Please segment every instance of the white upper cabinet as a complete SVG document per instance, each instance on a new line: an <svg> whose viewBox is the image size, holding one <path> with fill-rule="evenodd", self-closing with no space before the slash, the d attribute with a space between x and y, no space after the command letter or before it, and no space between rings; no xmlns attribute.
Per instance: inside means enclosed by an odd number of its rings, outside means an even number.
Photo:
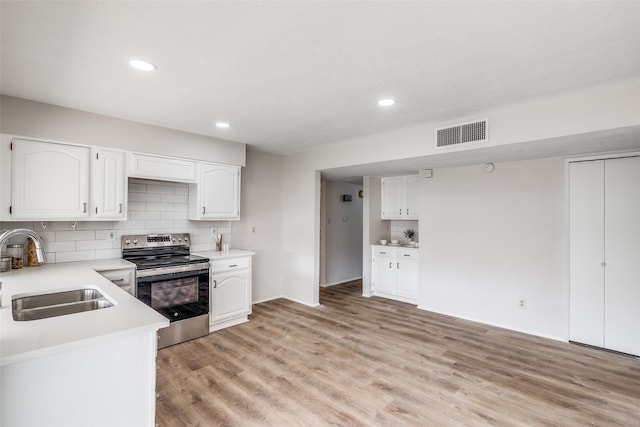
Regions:
<svg viewBox="0 0 640 427"><path fill-rule="evenodd" d="M90 149L86 147L28 140L12 139L12 194L11 219L84 219L89 217L89 168Z"/></svg>
<svg viewBox="0 0 640 427"><path fill-rule="evenodd" d="M96 148L92 148L91 187L92 210L91 214L95 219L114 220L125 220L127 216L127 180L125 172L125 153L120 151Z"/></svg>
<svg viewBox="0 0 640 427"><path fill-rule="evenodd" d="M197 179L197 171L196 162L190 160L134 153L130 153L127 160L129 177L150 179L177 182L194 183Z"/></svg>
<svg viewBox="0 0 640 427"><path fill-rule="evenodd" d="M389 177L381 179L381 197L382 201L381 206L381 219L418 219L419 215L419 175L410 175L412 176Z"/></svg>
<svg viewBox="0 0 640 427"><path fill-rule="evenodd" d="M240 166L204 163L199 163L200 170L198 184L189 185L189 219L194 220L240 220Z"/></svg>

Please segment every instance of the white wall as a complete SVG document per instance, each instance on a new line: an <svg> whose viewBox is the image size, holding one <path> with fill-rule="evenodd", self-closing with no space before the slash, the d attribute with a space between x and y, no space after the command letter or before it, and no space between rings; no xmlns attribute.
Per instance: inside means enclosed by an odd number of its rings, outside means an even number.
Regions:
<svg viewBox="0 0 640 427"><path fill-rule="evenodd" d="M363 189L362 185L329 181L325 181L325 215L324 219L325 241L325 282L320 284L327 286L362 278L363 218L363 200L357 194ZM352 202L343 202L342 197L345 193L352 196Z"/></svg>
<svg viewBox="0 0 640 427"><path fill-rule="evenodd" d="M118 119L106 116L2 95L0 99L0 132L38 139L114 148L131 151L149 153L244 166L245 162L245 144L237 143L200 135Z"/></svg>
<svg viewBox="0 0 640 427"><path fill-rule="evenodd" d="M311 305L318 304L319 216L319 170L390 160L433 155L433 128L443 123L427 123L420 125L335 143L319 149L285 157L283 167L283 238L283 259L291 261L283 264L284 296ZM465 118L491 117L490 146L510 145L515 148L520 142L541 141L558 137L640 125L640 78L631 79L525 101L521 103L477 112ZM526 310L527 321L519 321L513 317L504 318L504 326L525 329L539 321L541 326L535 329L538 334L561 337L565 335L559 328L566 328L563 309L569 303L565 295L563 300L547 307L543 313L534 309ZM518 264L503 273L511 278L521 278L529 274L529 265ZM420 233L421 252L430 246L424 229L427 213L421 206ZM539 270L557 269L557 265L566 263L565 255L559 260L544 258L549 265L539 264ZM474 310L467 317L478 317L478 320L490 322L491 316L479 318ZM495 225L500 229L511 230L509 222ZM562 287L562 283L545 283L537 286ZM530 298L535 305L539 292L534 289ZM464 118L450 120L454 124ZM554 248L544 248L550 251L555 252ZM420 276L429 276L421 271ZM495 292L502 292L499 286ZM506 188L496 188L502 192Z"/></svg>
<svg viewBox="0 0 640 427"><path fill-rule="evenodd" d="M563 159L549 159L495 164L495 171L486 173L482 165L434 170L434 178L421 180L420 251L420 289L419 308L558 339L568 339L568 283L566 279L565 179ZM527 299L527 309L518 308L518 298Z"/></svg>
<svg viewBox="0 0 640 427"><path fill-rule="evenodd" d="M231 230L233 237L233 247L254 250L257 254L253 259L253 288L252 297L254 302L258 302L281 297L283 293L282 278L282 256L281 252L282 242L282 157L252 150L247 150L247 166L242 170L241 193L241 220L231 222Z"/></svg>
<svg viewBox="0 0 640 427"><path fill-rule="evenodd" d="M388 239L388 231L387 227L389 222L381 219L381 213L380 209L381 203L381 180L379 177L365 176L363 179L363 188L364 194L363 205L363 252L362 277L363 296L372 296L371 283L371 263L372 257L370 245L378 243L380 239Z"/></svg>

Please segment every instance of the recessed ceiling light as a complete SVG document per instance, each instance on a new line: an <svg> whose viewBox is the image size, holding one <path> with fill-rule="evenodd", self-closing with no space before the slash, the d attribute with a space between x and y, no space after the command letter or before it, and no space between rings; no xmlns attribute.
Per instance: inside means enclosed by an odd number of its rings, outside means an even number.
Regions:
<svg viewBox="0 0 640 427"><path fill-rule="evenodd" d="M378 101L378 105L381 106L390 106L394 105L396 101L394 99L388 98L384 98L386 99L381 99Z"/></svg>
<svg viewBox="0 0 640 427"><path fill-rule="evenodd" d="M140 70L147 71L153 71L157 69L157 66L149 62L137 59L133 59L129 61L129 64L133 67Z"/></svg>
<svg viewBox="0 0 640 427"><path fill-rule="evenodd" d="M230 124L226 122L217 122L216 125L216 127L221 128L229 128L230 126Z"/></svg>

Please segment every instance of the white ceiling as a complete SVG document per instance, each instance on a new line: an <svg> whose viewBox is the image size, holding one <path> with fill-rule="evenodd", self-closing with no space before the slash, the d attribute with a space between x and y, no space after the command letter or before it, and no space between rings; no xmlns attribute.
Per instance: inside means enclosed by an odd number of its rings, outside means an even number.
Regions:
<svg viewBox="0 0 640 427"><path fill-rule="evenodd" d="M444 122L505 103L640 74L640 2L348 2L245 2L169 1L147 2L87 1L1 1L1 93L9 95L240 142L264 151L286 154L307 150L317 145L424 122ZM130 68L126 62L133 57L147 59L159 66L157 71L148 74ZM385 95L399 100L394 108L382 109L375 102ZM213 126L217 120L230 121L232 127L225 130Z"/></svg>

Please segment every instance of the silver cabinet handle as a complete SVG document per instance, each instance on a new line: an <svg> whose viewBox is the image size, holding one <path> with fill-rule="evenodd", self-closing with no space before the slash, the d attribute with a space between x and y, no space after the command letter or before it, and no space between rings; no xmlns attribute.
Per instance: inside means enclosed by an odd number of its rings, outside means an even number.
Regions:
<svg viewBox="0 0 640 427"><path fill-rule="evenodd" d="M213 283L214 281L214 288L217 288L217 280L214 279Z"/></svg>
<svg viewBox="0 0 640 427"><path fill-rule="evenodd" d="M203 206L202 209L202 213L204 216L205 212L205 206Z"/></svg>
<svg viewBox="0 0 640 427"><path fill-rule="evenodd" d="M408 217L409 213L409 208L407 208L406 210L406 214Z"/></svg>
<svg viewBox="0 0 640 427"><path fill-rule="evenodd" d="M402 210L400 207L399 212L399 214L402 215Z"/></svg>
<svg viewBox="0 0 640 427"><path fill-rule="evenodd" d="M121 279L112 279L111 282L113 283L124 282L125 279L123 278L119 278Z"/></svg>
<svg viewBox="0 0 640 427"><path fill-rule="evenodd" d="M389 262L389 267L391 270L392 266L392 262Z"/></svg>
<svg viewBox="0 0 640 427"><path fill-rule="evenodd" d="M123 205L121 202L119 205L119 213L122 213L122 209Z"/></svg>
<svg viewBox="0 0 640 427"><path fill-rule="evenodd" d="M397 269L399 269L399 261L397 264Z"/></svg>
<svg viewBox="0 0 640 427"><path fill-rule="evenodd" d="M237 267L237 264L235 264L227 266L230 268L235 267Z"/></svg>
<svg viewBox="0 0 640 427"><path fill-rule="evenodd" d="M87 202L83 202L83 213L87 213Z"/></svg>
<svg viewBox="0 0 640 427"><path fill-rule="evenodd" d="M386 254L386 252L380 251L380 254Z"/></svg>
<svg viewBox="0 0 640 427"><path fill-rule="evenodd" d="M607 265L607 263L603 261L601 264L602 267L606 267Z"/></svg>

